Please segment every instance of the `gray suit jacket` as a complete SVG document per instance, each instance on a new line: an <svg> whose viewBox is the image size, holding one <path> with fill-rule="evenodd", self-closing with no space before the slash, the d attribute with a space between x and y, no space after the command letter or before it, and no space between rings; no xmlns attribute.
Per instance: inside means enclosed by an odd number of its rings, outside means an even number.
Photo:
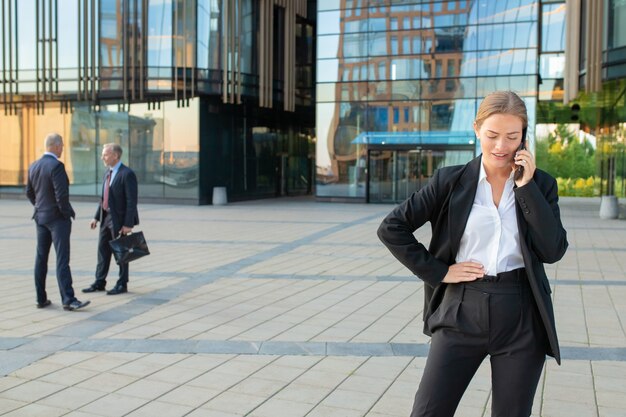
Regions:
<svg viewBox="0 0 626 417"><path fill-rule="evenodd" d="M27 197L35 207L33 217L38 224L47 224L62 218L64 219L75 218L75 213L69 201L69 180L63 163L54 157L49 155L45 155L31 165L28 172L28 180L26 190Z"/></svg>
<svg viewBox="0 0 626 417"><path fill-rule="evenodd" d="M121 230L122 226L133 227L139 223L137 206L138 194L138 185L136 176L133 170L122 164L115 176L109 190L109 213L102 212L102 197L93 219L100 220L101 213L103 220L107 215L111 216L114 232L116 235Z"/></svg>
<svg viewBox="0 0 626 417"><path fill-rule="evenodd" d="M424 333L431 335L426 322L441 302L447 284L442 283L450 265L454 264L464 230L474 201L479 175L481 160L481 155L465 165L447 167L437 170L428 185L399 205L384 219L378 230L378 236L396 258L424 282ZM562 258L568 246L566 232L561 224L556 180L548 174L537 169L531 182L522 187L515 187L516 209L521 248L529 283L548 337L547 353L555 358L560 364L560 355L549 284L543 264L556 262ZM432 228L432 238L428 249L414 238L413 232L429 221Z"/></svg>

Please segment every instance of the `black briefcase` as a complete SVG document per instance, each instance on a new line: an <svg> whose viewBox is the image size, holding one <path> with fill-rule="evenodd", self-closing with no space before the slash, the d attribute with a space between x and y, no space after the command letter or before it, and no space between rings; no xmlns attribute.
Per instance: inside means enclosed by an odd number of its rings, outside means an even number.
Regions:
<svg viewBox="0 0 626 417"><path fill-rule="evenodd" d="M139 231L140 232L134 232L126 235L122 235L115 239L110 241L109 244L113 252L117 264L128 263L135 260L150 254L147 244L144 237L143 232Z"/></svg>

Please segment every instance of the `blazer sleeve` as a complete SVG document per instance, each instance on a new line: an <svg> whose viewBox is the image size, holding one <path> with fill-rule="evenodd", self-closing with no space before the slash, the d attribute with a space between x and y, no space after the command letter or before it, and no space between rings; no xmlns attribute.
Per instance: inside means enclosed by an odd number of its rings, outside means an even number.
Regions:
<svg viewBox="0 0 626 417"><path fill-rule="evenodd" d="M69 180L63 165L62 163L58 163L52 170L52 182L54 190L55 199L59 210L65 219L71 218L75 215L69 201Z"/></svg>
<svg viewBox="0 0 626 417"><path fill-rule="evenodd" d="M136 223L135 220L138 216L137 210L138 190L137 179L135 173L129 169L124 180L124 190L126 202L126 210L123 225L130 228L134 227Z"/></svg>
<svg viewBox="0 0 626 417"><path fill-rule="evenodd" d="M566 232L562 225L560 217L560 210L558 204L558 187L555 179L546 175L538 184L534 179L524 186L515 188L514 192L527 225L532 249L542 263L553 263L559 261L566 252L568 245Z"/></svg>
<svg viewBox="0 0 626 417"><path fill-rule="evenodd" d="M31 173L29 169L26 190L26 194L28 199L34 207L36 203L36 196L32 182L31 177Z"/></svg>
<svg viewBox="0 0 626 417"><path fill-rule="evenodd" d="M377 231L378 236L383 243L397 259L419 278L433 286L439 285L447 273L449 268L447 264L433 256L422 243L418 242L413 233L424 224L432 219L438 213L440 202L440 177L438 169L429 183L418 192L414 193L405 201L396 207L382 222Z"/></svg>

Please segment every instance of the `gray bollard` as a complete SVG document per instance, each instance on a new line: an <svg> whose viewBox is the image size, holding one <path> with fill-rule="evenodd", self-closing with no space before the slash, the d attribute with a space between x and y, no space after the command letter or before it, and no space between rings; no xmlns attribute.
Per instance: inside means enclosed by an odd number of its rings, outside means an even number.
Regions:
<svg viewBox="0 0 626 417"><path fill-rule="evenodd" d="M619 214L618 200L616 196L602 196L601 199L600 211L599 215L601 219L617 219Z"/></svg>
<svg viewBox="0 0 626 417"><path fill-rule="evenodd" d="M215 205L226 205L227 203L227 194L226 187L214 187L213 189L212 204Z"/></svg>

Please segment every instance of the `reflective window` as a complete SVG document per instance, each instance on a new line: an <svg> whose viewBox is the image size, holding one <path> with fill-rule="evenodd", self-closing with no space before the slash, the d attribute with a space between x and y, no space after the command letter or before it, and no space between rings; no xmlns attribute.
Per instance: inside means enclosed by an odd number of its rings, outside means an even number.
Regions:
<svg viewBox="0 0 626 417"><path fill-rule="evenodd" d="M161 1L151 1L148 8L147 61L149 67L172 67L173 61L173 19L172 0L163 0Z"/></svg>
<svg viewBox="0 0 626 417"><path fill-rule="evenodd" d="M608 34L607 45L609 49L622 47L626 46L626 25L623 23L626 22L626 3L622 0L608 0Z"/></svg>
<svg viewBox="0 0 626 417"><path fill-rule="evenodd" d="M543 5L542 10L542 44L541 46L542 52L559 51L563 51L565 48L565 34L566 30L565 25L565 10L566 8L564 3L558 3L552 4Z"/></svg>
<svg viewBox="0 0 626 417"><path fill-rule="evenodd" d="M197 12L198 16L197 23L198 36L197 51L197 67L207 69L219 69L219 49L220 45L219 32L220 11L219 6L219 0L205 0L203 1L198 1L198 7Z"/></svg>
<svg viewBox="0 0 626 417"><path fill-rule="evenodd" d="M337 10L337 11L326 12L322 12L318 13L317 20L317 31L318 35L331 34L337 34L341 32L340 28L340 24L341 12Z"/></svg>

